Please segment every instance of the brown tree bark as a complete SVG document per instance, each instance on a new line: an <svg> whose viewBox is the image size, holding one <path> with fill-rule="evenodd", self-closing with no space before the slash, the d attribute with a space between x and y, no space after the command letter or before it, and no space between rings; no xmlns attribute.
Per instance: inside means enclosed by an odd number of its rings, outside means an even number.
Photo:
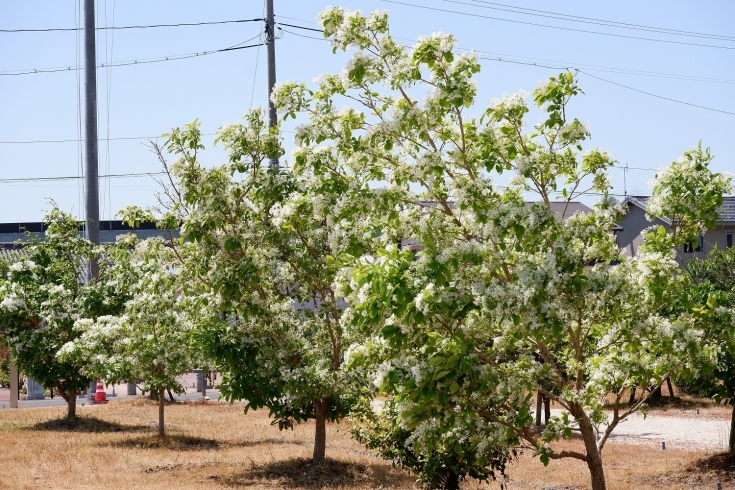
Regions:
<svg viewBox="0 0 735 490"><path fill-rule="evenodd" d="M606 490L606 484L602 460L601 453L597 445L597 441L594 429L587 417L578 417L579 425L586 451L586 461L590 473L592 490Z"/></svg>
<svg viewBox="0 0 735 490"><path fill-rule="evenodd" d="M159 417L158 426L158 436L163 437L165 433L164 420L165 393L165 389L160 387L159 392L159 402L158 419Z"/></svg>
<svg viewBox="0 0 735 490"><path fill-rule="evenodd" d="M75 391L68 393L57 386L57 391L67 403L67 419L76 419L77 395Z"/></svg>
<svg viewBox="0 0 735 490"><path fill-rule="evenodd" d="M322 399L313 401L316 416L315 419L316 423L313 456L313 462L317 464L323 462L325 458L326 442L326 417L329 401L328 397Z"/></svg>
<svg viewBox="0 0 735 490"><path fill-rule="evenodd" d="M728 447L728 451L731 453L735 452L735 403L732 408L731 422L730 427L730 431Z"/></svg>
<svg viewBox="0 0 735 490"><path fill-rule="evenodd" d="M536 408L535 425L538 426L536 427L541 426L541 416L543 399L543 395L539 392L537 393Z"/></svg>

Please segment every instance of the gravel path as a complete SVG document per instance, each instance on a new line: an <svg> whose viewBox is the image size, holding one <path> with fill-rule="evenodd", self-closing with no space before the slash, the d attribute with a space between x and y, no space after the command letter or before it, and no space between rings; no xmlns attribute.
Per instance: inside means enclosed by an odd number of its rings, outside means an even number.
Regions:
<svg viewBox="0 0 735 490"><path fill-rule="evenodd" d="M724 450L728 442L730 425L729 414L720 410L714 412L704 409L698 414L696 410L649 411L646 417L639 413L634 414L628 417L615 428L608 441L610 443L620 443L640 445L652 448L660 449L663 440L667 449L679 449ZM552 409L552 414L557 414L562 411Z"/></svg>
<svg viewBox="0 0 735 490"><path fill-rule="evenodd" d="M645 419L641 414L634 414L618 425L611 435L610 442L619 442L644 445L657 448L661 448L661 442L665 441L667 448L724 450L727 446L730 428L730 421L726 419L693 414L681 414L673 415L650 412Z"/></svg>

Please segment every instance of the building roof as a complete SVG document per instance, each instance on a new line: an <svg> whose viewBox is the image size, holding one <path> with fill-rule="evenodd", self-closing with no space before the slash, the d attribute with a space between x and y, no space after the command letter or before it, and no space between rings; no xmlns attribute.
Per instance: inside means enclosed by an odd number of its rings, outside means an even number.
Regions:
<svg viewBox="0 0 735 490"><path fill-rule="evenodd" d="M564 201L549 202L550 209L560 218L566 218L571 216L578 212L585 214L589 213L593 210L586 205L580 202L572 201L568 202Z"/></svg>
<svg viewBox="0 0 735 490"><path fill-rule="evenodd" d="M735 223L735 196L723 196L723 203L717 210L719 217L718 222L731 223ZM623 205L630 203L644 210L646 209L647 202L650 196L629 196L623 201ZM668 224L672 224L668 218L658 217Z"/></svg>

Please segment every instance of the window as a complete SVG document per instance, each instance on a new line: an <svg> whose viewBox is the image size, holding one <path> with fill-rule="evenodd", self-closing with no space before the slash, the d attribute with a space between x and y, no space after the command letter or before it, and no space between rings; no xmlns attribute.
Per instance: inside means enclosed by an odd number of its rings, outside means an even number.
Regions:
<svg viewBox="0 0 735 490"><path fill-rule="evenodd" d="M693 253L700 252L704 251L704 240L702 234L700 234L696 243L690 242L684 244L683 251L685 253Z"/></svg>
<svg viewBox="0 0 735 490"><path fill-rule="evenodd" d="M727 231L726 234L726 248L730 249L733 245L733 231Z"/></svg>

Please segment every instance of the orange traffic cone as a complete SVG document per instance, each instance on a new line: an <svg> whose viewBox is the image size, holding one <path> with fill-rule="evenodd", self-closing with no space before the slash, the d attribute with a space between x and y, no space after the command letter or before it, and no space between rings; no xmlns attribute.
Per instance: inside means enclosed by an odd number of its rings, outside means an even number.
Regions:
<svg viewBox="0 0 735 490"><path fill-rule="evenodd" d="M98 379L96 387L96 391L94 400L93 404L104 404L108 403L102 382Z"/></svg>

